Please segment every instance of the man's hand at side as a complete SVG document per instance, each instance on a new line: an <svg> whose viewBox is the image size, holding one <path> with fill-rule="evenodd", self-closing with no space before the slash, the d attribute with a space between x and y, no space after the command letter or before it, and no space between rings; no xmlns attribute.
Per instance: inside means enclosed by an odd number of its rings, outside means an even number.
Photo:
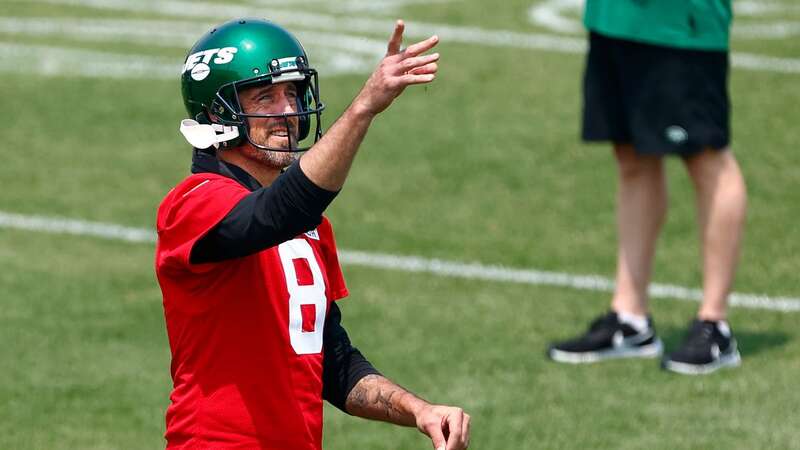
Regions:
<svg viewBox="0 0 800 450"><path fill-rule="evenodd" d="M436 450L457 450L466 449L469 444L469 436L470 416L464 412L461 408L441 405L426 405L416 416L417 428L422 432L430 437L433 445Z"/></svg>
<svg viewBox="0 0 800 450"><path fill-rule="evenodd" d="M470 417L461 408L441 405L432 405L384 377L379 375L368 375L360 380L348 395L345 406L350 414L369 419L378 420L405 426L415 426L422 432L430 437L434 450L465 450L469 444Z"/></svg>

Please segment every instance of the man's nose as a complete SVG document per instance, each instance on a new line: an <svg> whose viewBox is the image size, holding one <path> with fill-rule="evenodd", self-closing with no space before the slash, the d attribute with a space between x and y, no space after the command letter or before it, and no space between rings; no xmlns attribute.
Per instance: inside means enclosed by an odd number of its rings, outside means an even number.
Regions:
<svg viewBox="0 0 800 450"><path fill-rule="evenodd" d="M280 102L279 107L283 113L289 113L296 112L296 108L297 106L295 102L293 97L286 95L280 95Z"/></svg>

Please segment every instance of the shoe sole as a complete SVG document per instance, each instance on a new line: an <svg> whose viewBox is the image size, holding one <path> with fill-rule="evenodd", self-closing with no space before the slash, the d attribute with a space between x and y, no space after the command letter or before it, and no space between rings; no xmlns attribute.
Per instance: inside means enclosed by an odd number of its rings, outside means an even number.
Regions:
<svg viewBox="0 0 800 450"><path fill-rule="evenodd" d="M739 351L737 350L729 355L721 355L719 359L710 363L700 365L666 360L662 362L662 368L677 373L687 375L702 375L709 374L723 368L731 368L741 366L741 357Z"/></svg>
<svg viewBox="0 0 800 450"><path fill-rule="evenodd" d="M663 355L663 344L661 340L657 338L653 343L647 345L634 347L625 347L593 352L583 352L579 353L573 352L567 352L553 348L548 350L548 356L553 360L557 362L573 364L582 364L593 363L611 359L634 358L657 358Z"/></svg>

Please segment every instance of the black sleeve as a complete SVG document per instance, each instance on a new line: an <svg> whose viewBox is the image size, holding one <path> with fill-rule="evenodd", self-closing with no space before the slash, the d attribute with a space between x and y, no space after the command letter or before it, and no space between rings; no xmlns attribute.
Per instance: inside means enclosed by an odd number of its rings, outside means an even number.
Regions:
<svg viewBox="0 0 800 450"><path fill-rule="evenodd" d="M202 263L220 261L250 255L290 239L319 225L322 213L338 193L322 189L309 180L300 168L298 163L294 163L270 185L256 190L245 197L207 234L195 243L190 258L191 263Z"/></svg>
<svg viewBox="0 0 800 450"><path fill-rule="evenodd" d="M336 407L346 413L345 402L350 392L359 380L370 374L380 374L358 350L352 346L346 331L341 324L341 312L336 303L332 303L325 324L323 338L323 398Z"/></svg>

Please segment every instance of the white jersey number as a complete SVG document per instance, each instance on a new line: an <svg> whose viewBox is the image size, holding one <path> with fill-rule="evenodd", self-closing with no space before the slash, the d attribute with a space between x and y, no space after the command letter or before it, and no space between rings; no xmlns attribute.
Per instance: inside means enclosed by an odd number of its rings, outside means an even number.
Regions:
<svg viewBox="0 0 800 450"><path fill-rule="evenodd" d="M323 344L323 331L327 305L323 275L312 248L305 239L295 239L283 243L278 246L279 255L283 266L289 297L289 334L292 347L297 355L321 353ZM297 266L309 269L313 280L310 284L301 284L297 271ZM303 312L304 308L307 314L314 314L313 329L303 329Z"/></svg>

